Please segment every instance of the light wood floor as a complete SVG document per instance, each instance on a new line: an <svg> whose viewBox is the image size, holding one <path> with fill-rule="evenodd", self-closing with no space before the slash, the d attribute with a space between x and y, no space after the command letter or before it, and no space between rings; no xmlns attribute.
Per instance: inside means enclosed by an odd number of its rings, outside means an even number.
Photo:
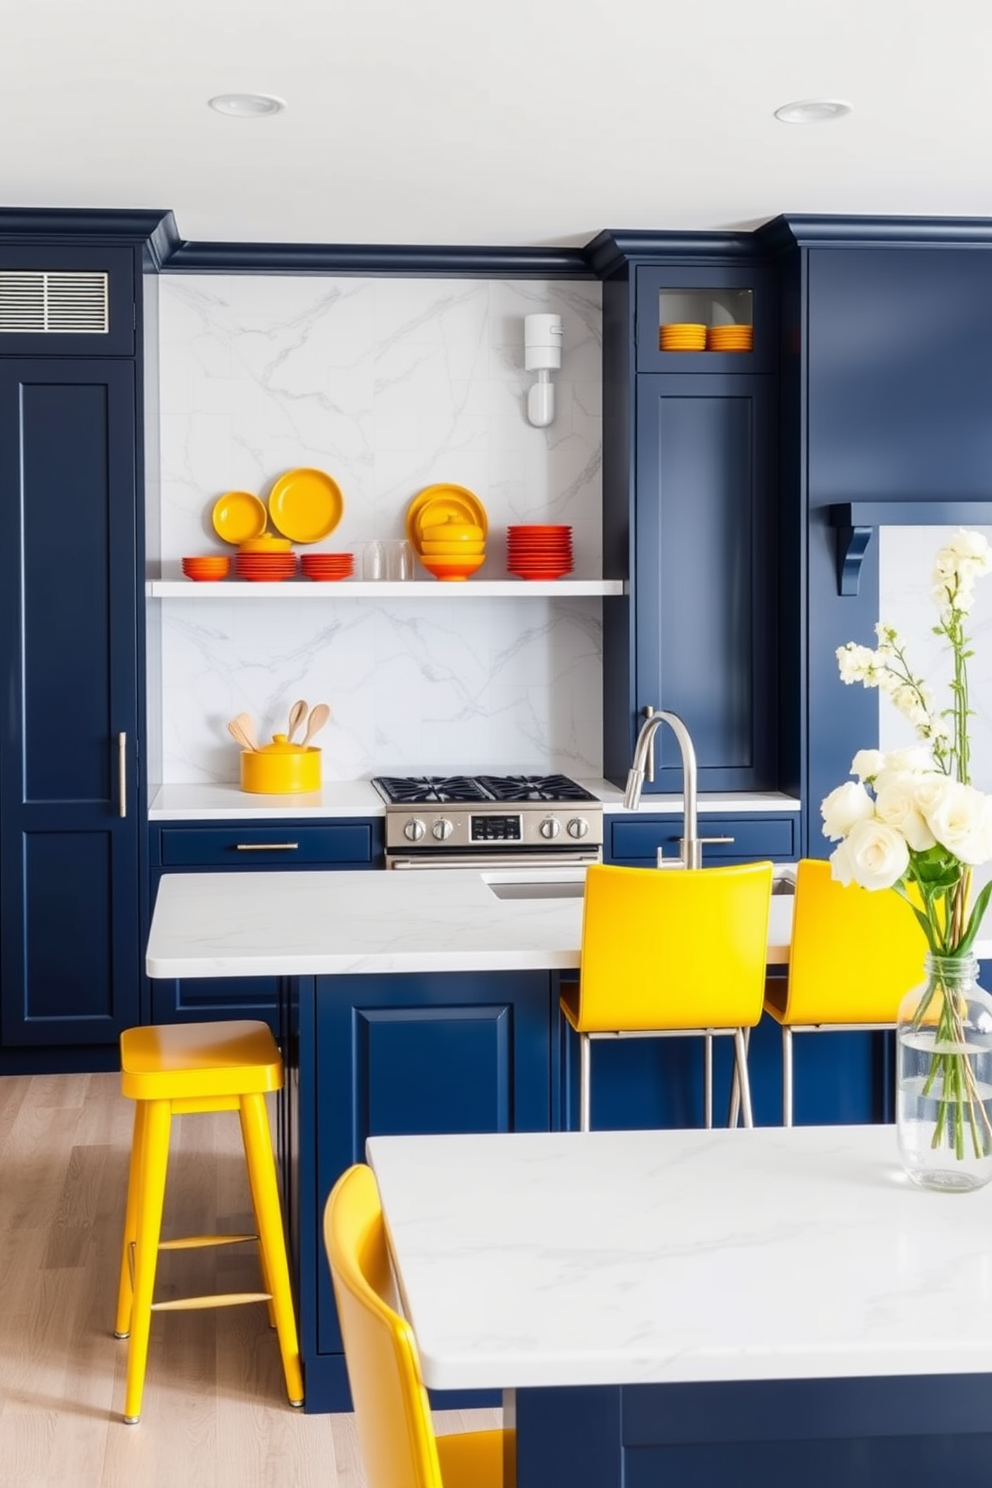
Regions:
<svg viewBox="0 0 992 1488"><path fill-rule="evenodd" d="M287 1405L275 1340L262 1305L154 1315L141 1423L126 1427L121 1419L126 1344L112 1337L133 1105L120 1096L117 1074L0 1077L0 1483L18 1488L259 1488L361 1488L363 1480L351 1415L307 1415ZM163 1234L253 1228L236 1116L226 1114L182 1118L175 1124ZM218 1289L258 1288L254 1247L225 1247L196 1253L168 1252L160 1258L158 1297ZM439 1431L497 1424L497 1411L439 1414Z"/></svg>

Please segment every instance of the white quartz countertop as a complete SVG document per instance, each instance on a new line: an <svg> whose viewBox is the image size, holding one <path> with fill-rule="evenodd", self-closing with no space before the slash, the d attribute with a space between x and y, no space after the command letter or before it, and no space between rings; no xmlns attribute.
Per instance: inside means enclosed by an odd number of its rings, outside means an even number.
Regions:
<svg viewBox="0 0 992 1488"><path fill-rule="evenodd" d="M159 884L147 948L146 967L149 977L253 976L470 970L514 970L568 968L579 966L582 898L500 899L487 881L548 876L536 870L482 872L469 868L421 872L345 871L166 874ZM791 897L774 896L769 937L769 963L786 962L791 931ZM554 877L581 888L582 869L555 870Z"/></svg>
<svg viewBox="0 0 992 1488"><path fill-rule="evenodd" d="M426 1384L439 1389L816 1378L992 1371L992 1188L954 1197L913 1188L898 1165L894 1126L656 1131L370 1138L367 1153L378 1179L404 1304L418 1341Z"/></svg>
<svg viewBox="0 0 992 1488"><path fill-rule="evenodd" d="M162 785L153 793L148 814L151 821L186 820L265 820L275 818L330 818L383 816L386 805L368 779L326 782L320 792L278 796L245 794L235 783ZM777 792L708 794L699 797L699 815L744 812L765 814L799 812L801 803L795 798ZM625 813L623 791L600 777L578 781L603 802L605 813ZM643 795L637 814L682 814L683 806L681 795Z"/></svg>

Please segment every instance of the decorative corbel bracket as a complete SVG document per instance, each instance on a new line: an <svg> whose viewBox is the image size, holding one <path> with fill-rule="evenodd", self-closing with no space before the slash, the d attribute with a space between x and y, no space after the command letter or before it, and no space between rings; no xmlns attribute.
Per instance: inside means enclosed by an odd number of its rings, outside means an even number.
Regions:
<svg viewBox="0 0 992 1488"><path fill-rule="evenodd" d="M900 526L921 525L966 527L992 526L992 500L916 499L907 500L861 501L831 504L828 509L835 534L838 595L857 596L859 592L861 567L873 530L882 525Z"/></svg>

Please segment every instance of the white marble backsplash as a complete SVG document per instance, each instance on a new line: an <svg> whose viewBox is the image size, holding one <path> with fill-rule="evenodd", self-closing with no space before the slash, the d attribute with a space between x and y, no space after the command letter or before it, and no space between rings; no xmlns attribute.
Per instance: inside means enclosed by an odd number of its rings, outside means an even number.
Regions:
<svg viewBox="0 0 992 1488"><path fill-rule="evenodd" d="M210 526L213 503L226 490L248 490L266 499L275 480L293 466L313 466L331 473L345 495L342 523L317 549L360 551L366 540L402 537L408 504L425 486L442 481L467 486L483 500L491 524L485 577L505 577L505 528L512 523L550 521L573 526L576 578L601 574L601 289L598 283L369 278L163 275L159 286L160 509L149 513L161 556L149 576L175 578L183 555L228 550ZM223 724L244 708L266 734L281 726L296 697L330 702L333 722L321 737L326 779L353 778L380 772L554 770L589 776L601 774L601 605L597 599L334 600L325 602L161 600L162 784L235 780L238 754ZM523 369L523 317L536 310L559 313L564 325L562 368L555 376L556 419L548 429L534 429L526 419L526 394L535 376Z"/></svg>
<svg viewBox="0 0 992 1488"><path fill-rule="evenodd" d="M953 672L950 646L932 632L939 615L931 595L933 562L937 551L952 538L955 527L885 527L880 530L880 618L894 625L906 642L908 659L915 674L923 677L932 688L938 708L949 707L952 700L949 685ZM970 727L973 784L992 792L992 573L976 581L974 605L967 630L974 649L968 664L970 704L974 714ZM879 746L888 751L916 742L912 728L896 710L889 699L879 695ZM849 637L862 644L875 645L874 635ZM992 542L992 527L978 529Z"/></svg>

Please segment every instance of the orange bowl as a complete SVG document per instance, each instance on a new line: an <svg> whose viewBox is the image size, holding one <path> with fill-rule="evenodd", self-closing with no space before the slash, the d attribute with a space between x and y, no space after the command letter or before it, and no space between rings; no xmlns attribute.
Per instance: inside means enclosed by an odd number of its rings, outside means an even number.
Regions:
<svg viewBox="0 0 992 1488"><path fill-rule="evenodd" d="M485 555L465 555L465 558L448 560L440 557L428 556L420 559L425 568L440 580L464 580L481 568L485 561Z"/></svg>
<svg viewBox="0 0 992 1488"><path fill-rule="evenodd" d="M230 561L227 557L218 555L209 557L191 557L182 559L182 571L186 577L199 581L220 580L227 577L230 569Z"/></svg>

